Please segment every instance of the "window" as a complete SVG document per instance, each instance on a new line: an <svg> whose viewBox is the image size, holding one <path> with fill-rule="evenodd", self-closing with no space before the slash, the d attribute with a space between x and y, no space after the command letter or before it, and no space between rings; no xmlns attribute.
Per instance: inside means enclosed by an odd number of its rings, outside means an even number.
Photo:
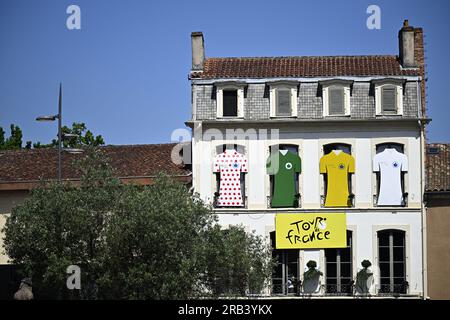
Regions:
<svg viewBox="0 0 450 320"><path fill-rule="evenodd" d="M223 116L226 117L237 117L238 115L238 103L237 90L224 90L223 93Z"/></svg>
<svg viewBox="0 0 450 320"><path fill-rule="evenodd" d="M393 86L384 86L382 89L382 112L385 113L393 113L395 114L397 112L396 93L397 95L396 88Z"/></svg>
<svg viewBox="0 0 450 320"><path fill-rule="evenodd" d="M347 230L347 248L325 249L326 285L326 293L332 295L352 295L352 280L353 276L352 267L352 232Z"/></svg>
<svg viewBox="0 0 450 320"><path fill-rule="evenodd" d="M376 193L374 194L373 201L374 206L407 206L408 193L406 192L405 183L405 176L407 172L408 163L407 158L404 154L404 145L400 143L390 142L386 143L381 143L376 145L376 155L373 160L373 170L376 176ZM395 163L397 164L395 168L390 165ZM399 170L395 170L399 164L400 165Z"/></svg>
<svg viewBox="0 0 450 320"><path fill-rule="evenodd" d="M329 144L323 145L323 155L325 156L336 150L336 154L339 154L339 151L343 152L351 156L352 152L351 145L343 143L331 143ZM352 192L352 174L348 174L347 182L348 190L348 198L347 203L349 207L354 207L354 195ZM323 184L324 188L323 189L323 195L321 195L321 205L323 208L326 204L326 196L329 190L328 189L329 178L327 173L322 173L324 181ZM342 183L346 181L341 181Z"/></svg>
<svg viewBox="0 0 450 320"><path fill-rule="evenodd" d="M297 145L283 144L275 145L269 147L269 155L271 156L276 153L280 151L284 154L286 154L285 151L289 151L298 156L299 150ZM294 195L295 199L292 205L286 206L284 207L293 207L297 208L301 206L301 201L299 191L299 173L294 172L292 177L293 181L291 180L294 184ZM275 187L275 181L277 180L274 175L270 174L269 176L270 182L270 195L267 200L267 207L272 209L272 200L274 199ZM286 176L283 175L284 179L283 180L283 185L287 185L285 184L290 180L286 180ZM282 194L286 194L286 189L284 189Z"/></svg>
<svg viewBox="0 0 450 320"><path fill-rule="evenodd" d="M276 90L276 116L290 116L292 115L291 104L291 93L289 89L280 89Z"/></svg>
<svg viewBox="0 0 450 320"><path fill-rule="evenodd" d="M297 89L298 83L290 81L276 81L268 84L270 87L270 113L271 117L297 117Z"/></svg>
<svg viewBox="0 0 450 320"><path fill-rule="evenodd" d="M348 80L334 79L332 80L321 81L320 84L322 88L323 110L323 116L350 116L350 106L351 86L353 82Z"/></svg>
<svg viewBox="0 0 450 320"><path fill-rule="evenodd" d="M218 207L229 207L226 205L220 204L220 196L221 180L220 171L215 172L213 169L215 180L216 190L214 193L214 197L213 206L217 208ZM217 146L215 152L216 152L216 156L221 154L227 150L232 150L236 151L240 154L245 156L245 148L243 145L233 144L224 144ZM239 179L240 195L242 198L242 205L240 205L245 207L247 202L246 198L245 189L245 174L241 172L239 175ZM240 196L237 193L236 196Z"/></svg>
<svg viewBox="0 0 450 320"><path fill-rule="evenodd" d="M335 87L331 87L330 89L329 87L328 97L329 115L344 115L345 113L344 100L344 92L343 88Z"/></svg>
<svg viewBox="0 0 450 320"><path fill-rule="evenodd" d="M217 117L220 118L226 117L227 118L243 118L244 114L244 89L246 84L242 82L229 81L227 82L219 82L215 84L216 88Z"/></svg>
<svg viewBox="0 0 450 320"><path fill-rule="evenodd" d="M403 85L405 80L399 79L379 79L372 81L375 91L375 99L376 115L403 115Z"/></svg>
<svg viewBox="0 0 450 320"><path fill-rule="evenodd" d="M384 294L406 294L407 290L406 273L405 235L405 232L400 230L384 230L378 232L378 251L380 275L380 288L379 293Z"/></svg>
<svg viewBox="0 0 450 320"><path fill-rule="evenodd" d="M437 147L428 147L427 152L429 154L431 154L436 155L440 153L440 149Z"/></svg>
<svg viewBox="0 0 450 320"><path fill-rule="evenodd" d="M300 279L299 256L299 250L293 249L275 249L275 232L271 232L270 234L272 249L272 257L277 262L272 274L272 294L293 295L299 292Z"/></svg>

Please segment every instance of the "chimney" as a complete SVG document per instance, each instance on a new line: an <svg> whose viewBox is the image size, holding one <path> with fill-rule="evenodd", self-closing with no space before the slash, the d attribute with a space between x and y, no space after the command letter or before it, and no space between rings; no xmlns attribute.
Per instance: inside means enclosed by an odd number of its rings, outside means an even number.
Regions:
<svg viewBox="0 0 450 320"><path fill-rule="evenodd" d="M400 62L403 68L414 68L418 67L417 60L415 56L415 35L414 28L409 25L408 20L404 20L403 26L399 33L399 52Z"/></svg>
<svg viewBox="0 0 450 320"><path fill-rule="evenodd" d="M203 33L201 32L192 32L191 34L192 52L192 71L203 71L205 57L204 42Z"/></svg>

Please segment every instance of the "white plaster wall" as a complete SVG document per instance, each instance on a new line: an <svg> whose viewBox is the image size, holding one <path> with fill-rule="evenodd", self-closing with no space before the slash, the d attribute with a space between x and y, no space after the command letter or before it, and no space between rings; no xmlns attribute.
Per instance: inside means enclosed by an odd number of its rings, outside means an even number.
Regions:
<svg viewBox="0 0 450 320"><path fill-rule="evenodd" d="M361 269L360 262L366 259L372 261L372 269L374 273L374 283L376 286L379 282L377 236L377 230L388 229L400 229L406 231L406 276L410 286L409 293L419 295L422 291L422 271L421 228L421 213L417 211L403 212L399 213L384 211L386 212L355 212L347 213L347 227L353 231L353 276L356 277L356 272ZM219 214L219 223L226 228L230 225L243 225L249 232L254 231L259 235L264 237L270 242L269 233L275 230L275 213L267 213L265 214ZM324 271L324 255L323 250L302 250L300 254L301 270L305 270L307 261L312 260L316 261L320 270ZM371 287L374 293L375 287Z"/></svg>

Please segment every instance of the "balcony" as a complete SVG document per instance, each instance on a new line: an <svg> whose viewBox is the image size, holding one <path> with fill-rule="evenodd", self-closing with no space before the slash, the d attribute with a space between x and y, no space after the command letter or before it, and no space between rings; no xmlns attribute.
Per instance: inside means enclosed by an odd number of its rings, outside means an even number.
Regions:
<svg viewBox="0 0 450 320"><path fill-rule="evenodd" d="M302 199L300 194L296 194L295 196L294 205L292 208L296 209L297 208L301 208L302 206ZM272 200L272 196L267 196L267 208L270 209L272 208L272 204L271 206Z"/></svg>
<svg viewBox="0 0 450 320"><path fill-rule="evenodd" d="M347 201L349 205L346 207L350 208L354 208L355 206L355 195L352 193L351 193L348 198L348 201ZM321 208L325 208L325 205L326 195L321 195L320 198L320 206Z"/></svg>
<svg viewBox="0 0 450 320"><path fill-rule="evenodd" d="M409 193L405 192L402 197L402 202L400 206L398 207L407 207L408 205L408 194ZM378 196L379 195L375 194L373 196L373 205L374 207L378 207L377 202L378 204ZM381 207L383 207L382 205Z"/></svg>

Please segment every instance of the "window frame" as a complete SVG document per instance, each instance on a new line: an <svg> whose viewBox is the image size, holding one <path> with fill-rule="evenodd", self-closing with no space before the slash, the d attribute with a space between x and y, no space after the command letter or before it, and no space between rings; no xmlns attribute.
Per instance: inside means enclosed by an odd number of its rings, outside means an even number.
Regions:
<svg viewBox="0 0 450 320"><path fill-rule="evenodd" d="M242 82L237 82L233 81L231 82L221 82L215 83L216 91L216 107L217 113L216 118L232 119L239 118L244 118L244 98L246 83ZM223 107L224 106L223 101L223 91L232 91L236 90L237 94L237 116L224 116Z"/></svg>
<svg viewBox="0 0 450 320"><path fill-rule="evenodd" d="M354 277L353 271L354 265L353 257L354 258L353 252L354 244L354 239L353 230L347 229L346 233L347 241L347 246L344 248L328 248L324 249L324 255L325 277L325 288L327 294L337 294L335 295L352 294L351 287L349 291L344 291L342 285L346 286L342 282L341 272L341 268L343 263L350 263L350 272L349 276L350 280L347 285L351 283ZM330 278L336 279L336 292L328 292L328 279ZM330 277L328 273L328 264L336 264L336 277ZM327 251L333 251L336 255L336 262L327 261ZM342 262L342 256L343 250L349 250L349 261Z"/></svg>
<svg viewBox="0 0 450 320"><path fill-rule="evenodd" d="M323 117L347 117L351 115L350 101L351 93L351 88L354 81L348 80L332 79L334 80L330 80L319 82L322 87L323 112ZM344 102L344 114L330 114L329 95L330 88L342 88L344 97L343 96Z"/></svg>
<svg viewBox="0 0 450 320"><path fill-rule="evenodd" d="M379 282L379 293L384 294L408 294L408 288L406 287L404 288L404 292L395 292L395 282L394 278L403 278L404 283L408 281L408 242L407 231L405 230L394 228L385 229L377 230L376 234L377 244L377 252L379 275L378 284ZM395 277L394 264L399 262L394 260L394 249L399 247L403 248L403 260L400 262L403 263L403 277ZM389 263L389 291L382 290L381 275L381 270L380 263ZM381 260L380 251L381 247L389 249L389 260L388 262ZM394 245L394 238L393 240L394 233L402 235L403 239L403 246ZM387 234L389 241L388 245L380 246L380 234Z"/></svg>
<svg viewBox="0 0 450 320"><path fill-rule="evenodd" d="M403 87L406 80L400 79L383 79L377 80L372 81L374 88L375 102L376 116L403 115L404 108L403 105L403 101L404 89ZM396 88L396 108L395 112L391 111L384 111L382 103L383 95L383 87L392 87Z"/></svg>
<svg viewBox="0 0 450 320"><path fill-rule="evenodd" d="M286 81L277 81L268 83L269 87L270 112L270 118L289 118L298 116L298 82ZM278 95L278 90L289 90L291 95L291 101L290 99L291 107L291 115L277 115L278 103L277 99Z"/></svg>

